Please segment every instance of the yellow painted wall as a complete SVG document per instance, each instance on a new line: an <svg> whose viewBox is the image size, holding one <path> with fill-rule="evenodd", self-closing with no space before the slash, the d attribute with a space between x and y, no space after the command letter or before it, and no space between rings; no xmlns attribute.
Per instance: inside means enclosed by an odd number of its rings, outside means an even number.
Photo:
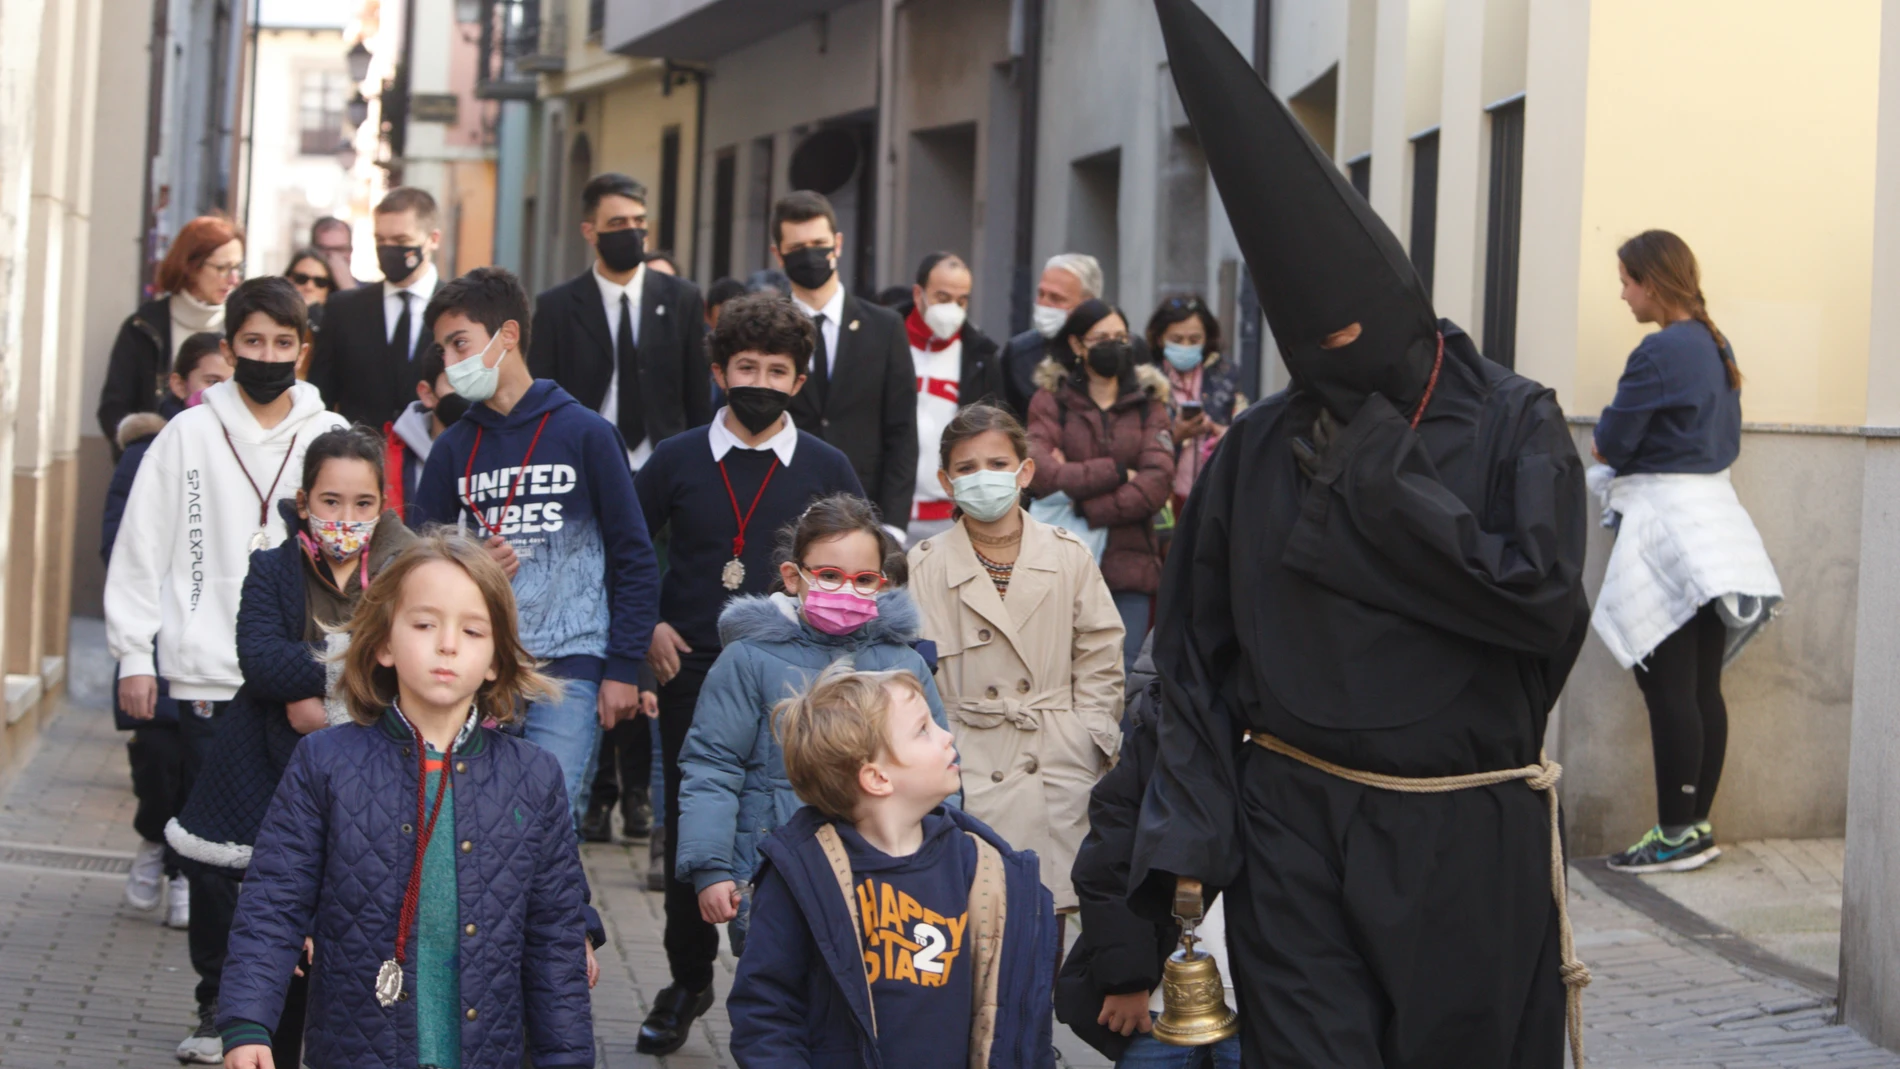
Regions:
<svg viewBox="0 0 1900 1069"><path fill-rule="evenodd" d="M1793 8L1770 0L1595 0L1590 15L1578 311L1576 396L1564 398L1570 411L1592 413L1608 402L1629 351L1650 328L1633 323L1619 297L1614 249L1632 234L1653 226L1678 232L1697 253L1713 319L1732 340L1747 379L1744 418L1764 422L1859 425L1866 416L1880 0L1835 0Z"/></svg>
<svg viewBox="0 0 1900 1069"><path fill-rule="evenodd" d="M678 125L681 132L676 243L684 247L671 250L691 265L692 207L695 190L695 109L698 89L691 81L662 96L659 78L645 76L624 80L604 90L595 147L595 172L617 171L631 175L650 188L652 214L648 226L657 242L662 136L667 126Z"/></svg>

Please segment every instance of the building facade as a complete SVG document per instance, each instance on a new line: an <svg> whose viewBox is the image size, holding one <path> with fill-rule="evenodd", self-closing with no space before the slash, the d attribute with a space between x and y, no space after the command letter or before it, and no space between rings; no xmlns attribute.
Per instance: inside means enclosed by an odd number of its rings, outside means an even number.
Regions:
<svg viewBox="0 0 1900 1069"><path fill-rule="evenodd" d="M357 88L350 75L343 33L348 23L348 8L342 1L282 0L259 8L254 40L255 77L248 84L243 218L247 239L247 274L253 277L283 272L295 250L309 244L311 223L327 215L347 219L353 215L345 155L351 153L349 107Z"/></svg>

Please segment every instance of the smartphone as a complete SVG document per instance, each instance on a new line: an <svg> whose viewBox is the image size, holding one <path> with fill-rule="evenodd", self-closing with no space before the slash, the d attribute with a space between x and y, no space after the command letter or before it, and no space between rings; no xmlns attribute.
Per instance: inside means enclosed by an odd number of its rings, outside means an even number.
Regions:
<svg viewBox="0 0 1900 1069"><path fill-rule="evenodd" d="M1199 402L1183 402L1181 406L1181 418L1185 420L1195 418L1203 414L1203 405Z"/></svg>

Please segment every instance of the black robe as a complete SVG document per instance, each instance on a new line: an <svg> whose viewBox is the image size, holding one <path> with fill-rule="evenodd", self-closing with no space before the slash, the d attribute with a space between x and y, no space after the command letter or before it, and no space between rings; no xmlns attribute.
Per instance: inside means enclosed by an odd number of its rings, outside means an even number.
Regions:
<svg viewBox="0 0 1900 1069"><path fill-rule="evenodd" d="M1419 428L1377 394L1342 428L1313 481L1301 473L1288 440L1310 435L1315 402L1296 393L1266 399L1236 420L1189 501L1173 543L1158 611L1156 661L1165 688L1158 764L1144 801L1131 876L1131 904L1157 920L1166 915L1177 874L1225 889L1247 1065L1279 1068L1562 1066L1564 1000L1550 881L1547 801L1521 782L1444 794L1402 794L1357 786L1242 741L1244 731L1266 731L1309 753L1353 769L1422 778L1518 767L1538 761L1547 717L1587 633L1588 609L1582 585L1586 518L1581 464L1553 393L1480 357L1463 332L1447 323L1443 370Z"/></svg>

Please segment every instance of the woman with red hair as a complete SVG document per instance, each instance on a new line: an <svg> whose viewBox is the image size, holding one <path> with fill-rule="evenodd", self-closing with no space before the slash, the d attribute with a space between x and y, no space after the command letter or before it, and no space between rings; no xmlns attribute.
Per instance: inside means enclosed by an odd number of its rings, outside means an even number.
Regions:
<svg viewBox="0 0 1900 1069"><path fill-rule="evenodd" d="M234 223L222 216L208 215L193 219L177 233L154 278L160 296L140 306L124 323L114 343L97 412L99 423L108 442L115 442L119 424L130 414L153 411L158 407L176 351L190 335L203 331L222 331L224 299L243 277L244 235Z"/></svg>

